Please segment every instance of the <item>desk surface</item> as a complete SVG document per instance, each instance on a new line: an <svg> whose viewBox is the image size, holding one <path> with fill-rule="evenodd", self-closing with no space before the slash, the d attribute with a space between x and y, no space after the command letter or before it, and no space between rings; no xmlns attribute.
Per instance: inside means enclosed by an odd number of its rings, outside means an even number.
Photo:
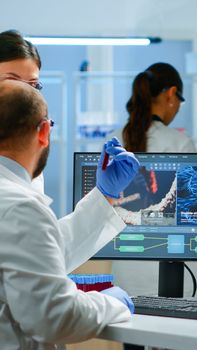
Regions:
<svg viewBox="0 0 197 350"><path fill-rule="evenodd" d="M133 315L131 321L125 323L113 324L106 327L98 337L98 338L126 343L135 344L153 347L159 347L171 349L182 350L197 350L197 320L193 320L163 317L142 315Z"/></svg>

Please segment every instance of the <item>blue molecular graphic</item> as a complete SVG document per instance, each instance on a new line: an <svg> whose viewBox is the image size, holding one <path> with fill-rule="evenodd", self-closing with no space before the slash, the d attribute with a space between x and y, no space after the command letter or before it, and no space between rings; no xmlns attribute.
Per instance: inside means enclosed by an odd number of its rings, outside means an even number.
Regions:
<svg viewBox="0 0 197 350"><path fill-rule="evenodd" d="M194 224L192 225L197 225L197 167L195 166L188 166L183 169L177 172L177 224L180 225L188 225Z"/></svg>

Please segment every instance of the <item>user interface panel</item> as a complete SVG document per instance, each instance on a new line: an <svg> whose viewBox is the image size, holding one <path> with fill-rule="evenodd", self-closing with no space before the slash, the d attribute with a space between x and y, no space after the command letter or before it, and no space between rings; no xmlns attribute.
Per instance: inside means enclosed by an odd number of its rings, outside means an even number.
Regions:
<svg viewBox="0 0 197 350"><path fill-rule="evenodd" d="M127 225L125 229L120 233L108 244L95 255L94 258L113 259L149 259L160 260L164 259L181 260L192 260L197 259L197 154L180 154L138 153L136 156L140 163L140 170L134 180L126 189L115 202L117 210ZM74 205L96 185L96 170L100 153L75 153L74 158Z"/></svg>

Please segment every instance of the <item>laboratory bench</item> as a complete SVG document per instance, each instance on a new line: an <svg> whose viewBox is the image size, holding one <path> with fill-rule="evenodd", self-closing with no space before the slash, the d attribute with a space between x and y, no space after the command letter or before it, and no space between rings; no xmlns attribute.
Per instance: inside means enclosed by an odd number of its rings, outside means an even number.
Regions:
<svg viewBox="0 0 197 350"><path fill-rule="evenodd" d="M179 350L197 350L197 320L186 319L166 317L153 316L141 315L133 315L131 320L125 323L113 324L106 326L98 337L100 339L102 339L124 343L127 343L139 345L144 345L146 350L152 349L152 347L168 349Z"/></svg>

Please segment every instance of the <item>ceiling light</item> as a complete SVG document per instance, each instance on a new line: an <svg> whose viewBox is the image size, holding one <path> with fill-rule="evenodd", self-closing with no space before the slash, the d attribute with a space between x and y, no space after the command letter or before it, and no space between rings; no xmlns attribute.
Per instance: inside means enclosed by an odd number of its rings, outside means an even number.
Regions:
<svg viewBox="0 0 197 350"><path fill-rule="evenodd" d="M30 36L24 38L32 43L32 44L37 45L81 45L90 46L94 45L95 46L97 45L102 46L106 45L110 46L121 46L138 45L142 45L146 46L153 42L160 42L161 40L160 38L138 37L83 37L39 37Z"/></svg>

